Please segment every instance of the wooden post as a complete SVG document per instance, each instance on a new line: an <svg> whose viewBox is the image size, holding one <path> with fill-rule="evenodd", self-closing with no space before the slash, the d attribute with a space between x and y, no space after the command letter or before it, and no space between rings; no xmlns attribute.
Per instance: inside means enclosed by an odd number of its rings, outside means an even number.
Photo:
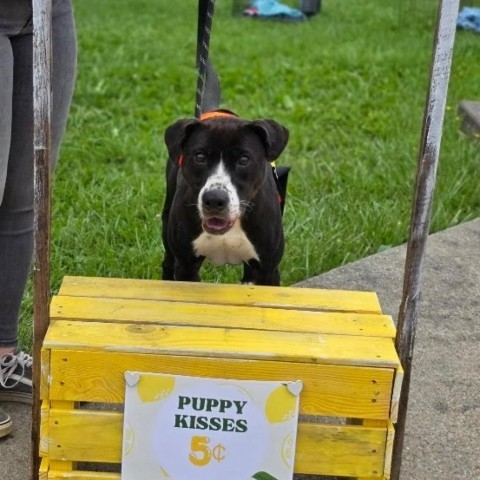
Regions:
<svg viewBox="0 0 480 480"><path fill-rule="evenodd" d="M49 256L50 238L50 180L51 135L50 126L51 104L51 66L52 60L51 31L52 5L51 0L33 0L33 83L34 135L34 257L34 316L33 339L33 400L32 423L32 479L38 479L39 467L40 409L40 383L41 347L49 322L50 284L50 260Z"/></svg>
<svg viewBox="0 0 480 480"><path fill-rule="evenodd" d="M414 344L416 329L426 243L428 235L442 132L453 48L459 4L459 0L441 0L439 5L437 29L435 35L429 89L424 116L417 175L405 267L403 295L399 311L396 341L396 347L405 372L400 400L399 411L394 448L391 480L399 480L402 456Z"/></svg>

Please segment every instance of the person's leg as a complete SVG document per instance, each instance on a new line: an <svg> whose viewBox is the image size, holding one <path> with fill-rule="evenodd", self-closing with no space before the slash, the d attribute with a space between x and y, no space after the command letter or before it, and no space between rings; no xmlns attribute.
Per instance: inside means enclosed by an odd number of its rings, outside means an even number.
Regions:
<svg viewBox="0 0 480 480"><path fill-rule="evenodd" d="M67 123L68 116L73 94L76 74L77 50L75 26L71 0L53 0L52 45L52 66L53 70L52 77L52 117L51 121L52 141L52 154L53 168L58 160L60 147Z"/></svg>
<svg viewBox="0 0 480 480"><path fill-rule="evenodd" d="M3 199L7 173L8 160L10 150L12 103L13 81L13 55L9 35L18 33L27 22L29 13L28 6L20 1L15 4L10 1L0 4L0 130L0 206ZM4 286L8 279L5 270L4 257L9 254L4 250L4 242L0 241L0 363L4 359L2 354L10 350L11 346L7 347L3 344L9 344L16 336L16 327L17 323L7 319L6 312L10 310L9 299L3 297ZM0 438L8 436L12 429L12 421L8 414L0 408ZM0 374L3 378L3 366L0 365Z"/></svg>
<svg viewBox="0 0 480 480"><path fill-rule="evenodd" d="M11 139L4 193L0 209L0 348L11 353L0 358L1 365L0 376L0 400L19 386L17 372L13 368L15 361L21 368L21 373L31 365L31 360L21 352L13 354L17 343L18 318L21 302L30 268L33 248L33 112L32 37L31 32L10 38L14 60L11 129ZM74 86L76 59L76 43L73 17L70 0L53 0L52 42L53 46L52 75L52 159L55 164L66 123Z"/></svg>
<svg viewBox="0 0 480 480"><path fill-rule="evenodd" d="M15 309L13 305L11 296L7 294L7 287L10 282L10 277L9 273L11 266L6 264L11 254L8 250L5 239L5 230L7 226L7 219L3 217L1 206L3 202L7 173L8 162L10 149L13 81L13 54L11 44L6 32L0 32L0 110L2 113L0 116L0 355L3 353L5 348L9 348L15 344L16 340L17 321L12 319L10 312Z"/></svg>

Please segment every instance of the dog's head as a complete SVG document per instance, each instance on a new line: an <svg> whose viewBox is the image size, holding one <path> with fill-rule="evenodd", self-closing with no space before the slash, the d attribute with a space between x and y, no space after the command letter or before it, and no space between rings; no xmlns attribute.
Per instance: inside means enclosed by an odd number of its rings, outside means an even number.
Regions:
<svg viewBox="0 0 480 480"><path fill-rule="evenodd" d="M277 159L284 149L288 141L288 130L277 122L269 119L252 121L243 120L233 115L218 118L211 118L207 120L189 119L180 120L166 129L165 138L169 153L170 161L179 164L182 171L183 179L196 196L198 210L203 228L206 232L219 235L227 232L249 207L260 189L265 183L268 175L272 175L270 163Z"/></svg>

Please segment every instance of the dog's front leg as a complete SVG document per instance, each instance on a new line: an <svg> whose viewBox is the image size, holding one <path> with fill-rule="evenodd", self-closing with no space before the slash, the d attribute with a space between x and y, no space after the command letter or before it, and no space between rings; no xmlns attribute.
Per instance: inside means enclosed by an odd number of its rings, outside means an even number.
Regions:
<svg viewBox="0 0 480 480"><path fill-rule="evenodd" d="M280 286L280 273L278 267L274 267L267 269L261 267L260 263L251 260L249 264L244 263L244 274L241 283L244 284L265 285L268 286Z"/></svg>
<svg viewBox="0 0 480 480"><path fill-rule="evenodd" d="M255 284L254 274L252 269L248 263L244 263L244 270L243 277L241 281L242 284Z"/></svg>
<svg viewBox="0 0 480 480"><path fill-rule="evenodd" d="M165 209L162 216L163 221L162 230L162 235L164 247L164 258L162 264L162 280L174 280L174 275L175 257L168 243L168 219L169 211Z"/></svg>
<svg viewBox="0 0 480 480"><path fill-rule="evenodd" d="M174 280L175 275L174 274L174 264L175 260L172 253L166 248L165 247L164 261L163 259L162 266L162 280Z"/></svg>
<svg viewBox="0 0 480 480"><path fill-rule="evenodd" d="M201 281L199 273L200 268L204 259L203 257L192 257L186 261L183 258L182 260L176 259L175 263L174 272L175 280L180 281L188 281L197 282Z"/></svg>
<svg viewBox="0 0 480 480"><path fill-rule="evenodd" d="M280 275L278 267L268 271L262 271L262 270L257 273L256 278L255 285L277 286L281 285L280 284Z"/></svg>
<svg viewBox="0 0 480 480"><path fill-rule="evenodd" d="M176 188L176 180L178 168L170 158L167 163L166 173L167 183L166 195L162 213L162 237L164 248L164 258L162 264L162 280L174 280L174 273L175 255L170 247L168 238L169 234L169 225L170 213Z"/></svg>

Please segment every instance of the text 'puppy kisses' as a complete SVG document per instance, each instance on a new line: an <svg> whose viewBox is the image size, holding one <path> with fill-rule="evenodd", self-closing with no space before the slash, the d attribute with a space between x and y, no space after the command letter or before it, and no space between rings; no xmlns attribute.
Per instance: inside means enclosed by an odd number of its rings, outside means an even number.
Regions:
<svg viewBox="0 0 480 480"><path fill-rule="evenodd" d="M178 398L177 410L182 412L175 414L174 421L174 427L179 428L242 433L248 430L247 420L241 417L248 402L244 400L231 400L211 398L180 396ZM212 413L216 416L208 416L204 413ZM183 413L186 411L196 413Z"/></svg>

